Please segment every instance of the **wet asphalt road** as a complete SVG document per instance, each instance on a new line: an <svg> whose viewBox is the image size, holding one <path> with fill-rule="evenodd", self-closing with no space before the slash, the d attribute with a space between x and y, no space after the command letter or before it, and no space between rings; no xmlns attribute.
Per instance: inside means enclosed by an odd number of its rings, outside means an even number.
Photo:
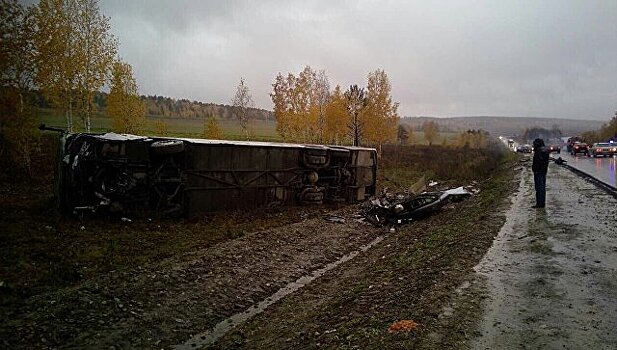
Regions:
<svg viewBox="0 0 617 350"><path fill-rule="evenodd" d="M547 181L547 209L531 209L534 202L533 178L529 167L520 168L522 176L519 190L507 215L507 220L486 256L476 268L477 277L486 288L486 297L476 336L470 345L470 349L617 349L617 201L563 167L550 166ZM593 169L596 160L578 159L581 164L589 163Z"/></svg>
<svg viewBox="0 0 617 350"><path fill-rule="evenodd" d="M613 186L617 186L616 179L617 157L602 157L598 158L588 157L584 155L579 155L573 156L564 151L561 154L552 154L555 158L559 156L568 161L568 164L589 174Z"/></svg>

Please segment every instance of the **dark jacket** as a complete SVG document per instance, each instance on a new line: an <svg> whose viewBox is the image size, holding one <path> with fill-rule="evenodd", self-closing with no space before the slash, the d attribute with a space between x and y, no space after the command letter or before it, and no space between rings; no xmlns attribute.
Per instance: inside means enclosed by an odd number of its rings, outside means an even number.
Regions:
<svg viewBox="0 0 617 350"><path fill-rule="evenodd" d="M549 157L550 154L548 150L544 145L540 147L534 148L534 153L532 165L532 169L534 173L546 174L548 169Z"/></svg>

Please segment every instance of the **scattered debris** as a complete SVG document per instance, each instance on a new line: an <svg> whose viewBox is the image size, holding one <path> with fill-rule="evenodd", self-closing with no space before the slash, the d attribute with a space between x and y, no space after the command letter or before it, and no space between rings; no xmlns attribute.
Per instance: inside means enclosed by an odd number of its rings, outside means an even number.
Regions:
<svg viewBox="0 0 617 350"><path fill-rule="evenodd" d="M430 181L428 185L428 187L433 187L439 184L439 182L434 181Z"/></svg>
<svg viewBox="0 0 617 350"><path fill-rule="evenodd" d="M346 219L341 216L335 215L325 215L323 220L334 223L339 223L344 224L346 221Z"/></svg>
<svg viewBox="0 0 617 350"><path fill-rule="evenodd" d="M388 329L389 334L390 333L403 332L409 332L418 328L419 324L412 320L401 320L394 322Z"/></svg>

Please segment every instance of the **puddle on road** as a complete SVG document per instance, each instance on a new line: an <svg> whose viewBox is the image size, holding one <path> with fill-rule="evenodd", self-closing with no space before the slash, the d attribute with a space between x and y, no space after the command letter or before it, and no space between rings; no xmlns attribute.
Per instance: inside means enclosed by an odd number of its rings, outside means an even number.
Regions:
<svg viewBox="0 0 617 350"><path fill-rule="evenodd" d="M256 315L262 312L268 307L281 299L307 285L317 278L341 264L354 258L361 252L365 252L369 249L384 239L380 236L369 243L360 247L359 249L345 255L338 260L328 264L326 266L300 278L295 281L288 284L266 299L252 306L243 312L235 314L217 324L211 329L195 336L185 343L180 345L173 346L174 349L195 349L212 344L232 329Z"/></svg>

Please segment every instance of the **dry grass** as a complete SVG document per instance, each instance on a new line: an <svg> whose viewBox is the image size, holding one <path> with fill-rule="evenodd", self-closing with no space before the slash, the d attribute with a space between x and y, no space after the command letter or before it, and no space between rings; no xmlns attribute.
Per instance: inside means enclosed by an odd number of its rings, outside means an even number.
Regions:
<svg viewBox="0 0 617 350"><path fill-rule="evenodd" d="M479 149L459 148L453 147L414 145L410 146L388 145L383 147L383 154L380 165L387 171L394 171L412 173L423 172L426 176L444 180L475 180L487 178L496 168L503 154L501 148Z"/></svg>
<svg viewBox="0 0 617 350"><path fill-rule="evenodd" d="M401 192L409 191L414 193L425 190L428 182L436 180L444 186L454 186L467 185L472 181L479 181L490 177L501 162L505 160L503 149L498 147L487 149L473 149L447 146L407 145L385 145L382 150L382 154L379 165L378 182L378 191L386 188L390 191Z"/></svg>

